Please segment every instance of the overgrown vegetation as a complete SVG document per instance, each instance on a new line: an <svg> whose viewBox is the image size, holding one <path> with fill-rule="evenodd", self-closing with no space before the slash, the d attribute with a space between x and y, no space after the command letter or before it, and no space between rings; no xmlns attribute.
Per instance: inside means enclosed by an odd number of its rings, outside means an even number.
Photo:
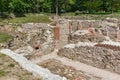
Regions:
<svg viewBox="0 0 120 80"><path fill-rule="evenodd" d="M11 37L10 35L6 33L1 33L0 31L0 43L2 43L6 42L11 39L12 39L12 35Z"/></svg>

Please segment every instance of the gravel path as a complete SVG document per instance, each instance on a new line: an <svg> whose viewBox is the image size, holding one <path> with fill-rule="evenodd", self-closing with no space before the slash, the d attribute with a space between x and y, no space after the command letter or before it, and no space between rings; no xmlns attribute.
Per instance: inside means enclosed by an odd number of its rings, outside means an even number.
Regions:
<svg viewBox="0 0 120 80"><path fill-rule="evenodd" d="M46 55L41 58L40 58L33 60L32 61L36 63L39 63L45 61L43 60L54 59L61 61L63 65L70 66L71 66L77 70L80 70L87 73L97 77L101 77L102 79L103 80L120 80L120 75L119 75L115 73L110 72L105 70L90 66L91 65L87 65L79 62L73 61L69 59L64 57L58 57L60 56L56 55L57 51L57 50L52 53L47 55Z"/></svg>

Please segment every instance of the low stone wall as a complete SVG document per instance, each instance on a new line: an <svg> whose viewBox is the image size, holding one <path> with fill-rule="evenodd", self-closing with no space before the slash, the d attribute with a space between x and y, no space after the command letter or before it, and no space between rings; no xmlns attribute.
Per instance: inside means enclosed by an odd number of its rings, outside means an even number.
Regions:
<svg viewBox="0 0 120 80"><path fill-rule="evenodd" d="M116 46L105 44L97 44L94 46L96 46L104 48L111 49L116 51L120 51L120 46Z"/></svg>
<svg viewBox="0 0 120 80"><path fill-rule="evenodd" d="M86 64L94 66L100 68L115 72L120 74L120 51L115 51L113 50L100 47L96 47L84 46L78 46L80 47L69 48L65 47L59 50L58 55L64 57L66 57L73 60L85 63Z"/></svg>
<svg viewBox="0 0 120 80"><path fill-rule="evenodd" d="M71 38L70 43L74 43L83 42L102 42L106 40L107 39L103 36L101 36L97 35L99 36L95 35L89 35L85 34L87 35L75 35L71 36Z"/></svg>

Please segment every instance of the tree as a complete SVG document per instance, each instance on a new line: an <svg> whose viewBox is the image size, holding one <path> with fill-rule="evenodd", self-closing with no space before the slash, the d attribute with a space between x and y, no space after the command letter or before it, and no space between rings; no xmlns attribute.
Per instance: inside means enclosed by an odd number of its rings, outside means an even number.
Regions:
<svg viewBox="0 0 120 80"><path fill-rule="evenodd" d="M89 13L92 13L100 10L100 5L101 7L102 1L100 0L88 0L90 1L85 1L83 5Z"/></svg>
<svg viewBox="0 0 120 80"><path fill-rule="evenodd" d="M90 13L102 11L107 12L111 12L111 13L115 12L120 11L120 0L0 0L0 13L17 13L21 14L22 12L22 14L27 13L34 13L45 12L49 12L53 13L57 12L57 14L60 14L62 12L74 12L78 10L81 11L88 11Z"/></svg>
<svg viewBox="0 0 120 80"><path fill-rule="evenodd" d="M116 10L118 6L119 8L120 2L119 0L110 0L109 2L111 6L111 12L112 14L115 10L115 8Z"/></svg>

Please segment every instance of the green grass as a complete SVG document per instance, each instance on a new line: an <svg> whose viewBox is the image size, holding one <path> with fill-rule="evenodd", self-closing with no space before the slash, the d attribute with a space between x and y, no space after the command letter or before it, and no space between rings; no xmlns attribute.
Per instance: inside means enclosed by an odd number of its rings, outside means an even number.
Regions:
<svg viewBox="0 0 120 80"><path fill-rule="evenodd" d="M10 23L31 23L29 22L36 23L47 23L51 22L48 16L43 14L26 14L25 17L15 17L17 18L2 20L4 21L8 21Z"/></svg>
<svg viewBox="0 0 120 80"><path fill-rule="evenodd" d="M5 33L1 33L0 31L0 43L2 43L6 42L11 39L12 39L12 36L9 35Z"/></svg>
<svg viewBox="0 0 120 80"><path fill-rule="evenodd" d="M76 19L89 20L100 20L104 19L108 17L113 18L119 18L120 20L120 13L112 13L114 14L106 13L100 13L100 12L92 14L83 14L75 15L75 13L71 12L72 13L67 13L61 15L64 17L66 17L72 19L76 18L74 19L78 18Z"/></svg>
<svg viewBox="0 0 120 80"><path fill-rule="evenodd" d="M62 16L75 16L75 12L70 12L68 13L64 13L60 15Z"/></svg>
<svg viewBox="0 0 120 80"><path fill-rule="evenodd" d="M5 71L1 70L0 71L0 77L3 76L5 76Z"/></svg>

